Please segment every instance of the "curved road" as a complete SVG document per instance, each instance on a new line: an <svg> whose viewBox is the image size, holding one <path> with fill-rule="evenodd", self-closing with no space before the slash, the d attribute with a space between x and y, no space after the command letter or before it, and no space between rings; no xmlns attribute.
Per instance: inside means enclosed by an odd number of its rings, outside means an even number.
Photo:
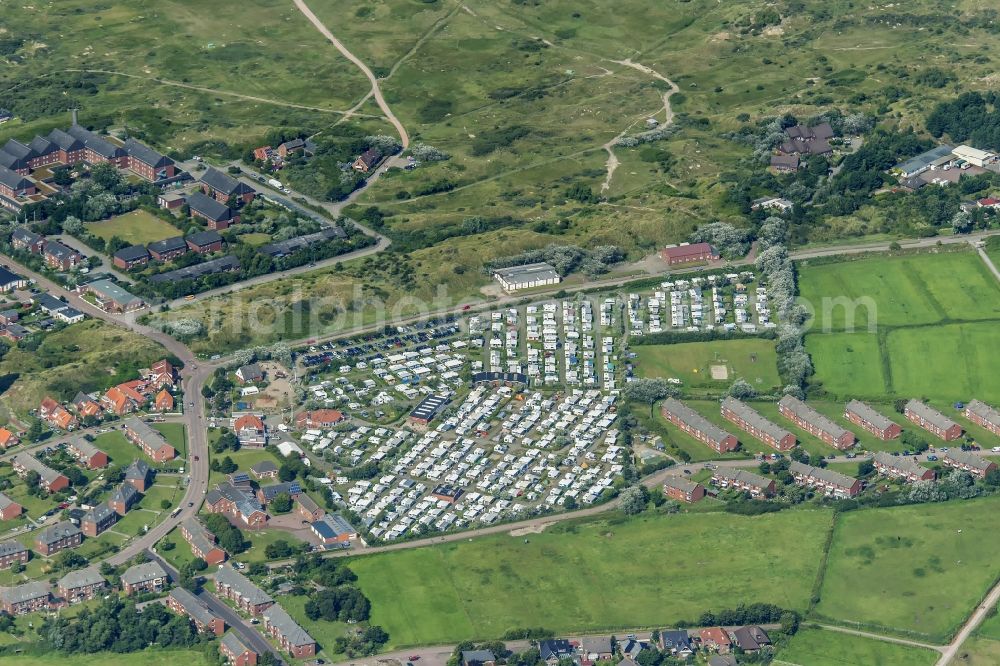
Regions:
<svg viewBox="0 0 1000 666"><path fill-rule="evenodd" d="M409 137L407 131L392 111L383 96L378 84L378 80L367 65L348 50L328 29L302 0L292 0L299 10L316 28L326 38L367 77L371 84L372 93L377 104L389 121L395 128L400 138L401 144L404 150L409 146Z"/></svg>

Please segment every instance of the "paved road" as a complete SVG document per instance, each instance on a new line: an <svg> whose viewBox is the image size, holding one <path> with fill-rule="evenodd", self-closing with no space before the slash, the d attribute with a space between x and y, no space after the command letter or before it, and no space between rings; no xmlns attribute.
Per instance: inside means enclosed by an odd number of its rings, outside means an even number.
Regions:
<svg viewBox="0 0 1000 666"><path fill-rule="evenodd" d="M163 332L105 312L79 296L41 275L7 258L8 262L14 266L14 270L34 280L36 285L55 296L63 296L74 307L84 313L120 327L125 327L158 343L185 365L181 372L181 386L188 404L182 420L186 424L189 460L184 464L190 480L181 502L182 511L176 516L167 518L143 535L137 537L108 560L112 565L120 565L156 543L184 519L196 513L207 491L209 472L209 461L204 406L200 391L214 370L213 364L199 362L186 346Z"/></svg>
<svg viewBox="0 0 1000 666"><path fill-rule="evenodd" d="M292 0L296 6L316 28L326 38L367 77L371 85L371 90L377 104L388 120L395 128L400 138L400 142L404 149L409 146L409 137L407 131L386 102L382 93L377 79L367 65L348 50L330 31L318 18L306 4L303 0Z"/></svg>

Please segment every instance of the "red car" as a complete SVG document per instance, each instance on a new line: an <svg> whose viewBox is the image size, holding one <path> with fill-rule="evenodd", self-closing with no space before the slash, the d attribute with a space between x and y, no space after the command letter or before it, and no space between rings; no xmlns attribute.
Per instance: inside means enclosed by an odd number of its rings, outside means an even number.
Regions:
<svg viewBox="0 0 1000 666"><path fill-rule="evenodd" d="M410 661L416 661L420 659L420 655L412 655L408 657L409 662Z"/></svg>
<svg viewBox="0 0 1000 666"><path fill-rule="evenodd" d="M471 309L471 305L467 305L469 304L465 305L462 308L463 311L466 311Z"/></svg>

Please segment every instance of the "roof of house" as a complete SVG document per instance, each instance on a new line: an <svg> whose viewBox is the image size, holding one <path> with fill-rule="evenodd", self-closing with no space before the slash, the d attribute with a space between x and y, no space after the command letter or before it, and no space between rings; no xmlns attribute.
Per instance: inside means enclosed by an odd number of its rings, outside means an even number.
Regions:
<svg viewBox="0 0 1000 666"><path fill-rule="evenodd" d="M550 639L546 640L539 640L538 645L541 660L547 660L550 658L559 658L571 655L574 650L573 645L567 639Z"/></svg>
<svg viewBox="0 0 1000 666"><path fill-rule="evenodd" d="M184 529L190 536L189 540L193 547L203 554L207 553L214 548L222 548L214 542L214 536L196 517L191 517L184 520L182 524Z"/></svg>
<svg viewBox="0 0 1000 666"><path fill-rule="evenodd" d="M104 521L110 516L117 516L117 513L105 503L101 503L94 506L85 513L81 519L81 521L91 522L98 524Z"/></svg>
<svg viewBox="0 0 1000 666"><path fill-rule="evenodd" d="M106 579L96 570L88 568L75 571L71 571L58 580L57 587L63 589L71 589L93 585L106 583Z"/></svg>
<svg viewBox="0 0 1000 666"><path fill-rule="evenodd" d="M157 449L162 448L164 445L169 446L169 444L162 434L137 417L132 417L125 420L123 425L129 430L136 434L143 442Z"/></svg>
<svg viewBox="0 0 1000 666"><path fill-rule="evenodd" d="M40 478L47 484L54 481L63 475L59 472L49 467L27 452L20 452L11 458L11 462L30 471L38 473Z"/></svg>
<svg viewBox="0 0 1000 666"><path fill-rule="evenodd" d="M126 152L132 157L154 168L162 168L174 164L174 161L133 138L128 138L124 145Z"/></svg>
<svg viewBox="0 0 1000 666"><path fill-rule="evenodd" d="M736 482L763 489L771 485L774 481L744 469L734 469L720 468L712 472L714 477L728 480L731 482Z"/></svg>
<svg viewBox="0 0 1000 666"><path fill-rule="evenodd" d="M27 245L34 245L40 242L44 241L44 237L22 226L21 226L14 229L12 233L12 240L18 241Z"/></svg>
<svg viewBox="0 0 1000 666"><path fill-rule="evenodd" d="M123 156L126 152L122 148L112 144L94 133L79 125L73 125L66 132L81 141L90 150L106 159L111 159Z"/></svg>
<svg viewBox="0 0 1000 666"><path fill-rule="evenodd" d="M127 505L137 497L139 493L137 489L130 483L122 483L117 487L109 498L109 503L120 503Z"/></svg>
<svg viewBox="0 0 1000 666"><path fill-rule="evenodd" d="M141 245L134 245L122 249L116 252L113 256L117 259L128 262L149 258L149 253L145 247Z"/></svg>
<svg viewBox="0 0 1000 666"><path fill-rule="evenodd" d="M677 399L669 397L662 402L662 408L679 418L683 422L706 436L718 445L732 435L710 421Z"/></svg>
<svg viewBox="0 0 1000 666"><path fill-rule="evenodd" d="M186 237L186 241L191 244L201 247L209 246L209 245L220 242L223 240L222 236L215 231L211 230L207 230L197 232Z"/></svg>
<svg viewBox="0 0 1000 666"><path fill-rule="evenodd" d="M699 632L702 642L713 642L718 645L728 645L732 643L727 632L722 627L708 627L700 630Z"/></svg>
<svg viewBox="0 0 1000 666"><path fill-rule="evenodd" d="M925 421L930 423L941 430L947 430L957 425L956 423L934 408L918 400L912 399L906 403L905 409L911 411Z"/></svg>
<svg viewBox="0 0 1000 666"><path fill-rule="evenodd" d="M679 476L669 475L664 479L663 483L665 486L680 490L686 493L694 493L701 484L689 480Z"/></svg>
<svg viewBox="0 0 1000 666"><path fill-rule="evenodd" d="M14 139L9 139L3 147L4 151L21 159L31 159L34 155L30 147Z"/></svg>
<svg viewBox="0 0 1000 666"><path fill-rule="evenodd" d="M292 238L282 241L265 245L260 248L261 253L274 257L286 256L304 248L336 238L346 238L346 233L339 227L328 227L318 232Z"/></svg>
<svg viewBox="0 0 1000 666"><path fill-rule="evenodd" d="M590 653L603 654L612 652L612 643L610 637L600 636L594 637L585 637L581 639L581 651L585 653Z"/></svg>
<svg viewBox="0 0 1000 666"><path fill-rule="evenodd" d="M38 581L34 581L14 587L0 589L0 600L8 604L20 603L42 597L48 597L50 593L49 586L45 583Z"/></svg>
<svg viewBox="0 0 1000 666"><path fill-rule="evenodd" d="M228 565L220 565L216 574L215 579L217 583L230 587L251 604L256 605L273 602L274 601L268 594L258 587L247 578Z"/></svg>
<svg viewBox="0 0 1000 666"><path fill-rule="evenodd" d="M279 494L284 493L291 495L296 495L301 494L301 487L297 481L291 481L272 484L260 487L259 491L266 501L270 501Z"/></svg>
<svg viewBox="0 0 1000 666"><path fill-rule="evenodd" d="M855 399L847 403L846 410L857 415L880 430L885 430L893 425L894 422L865 403Z"/></svg>
<svg viewBox="0 0 1000 666"><path fill-rule="evenodd" d="M11 539L11 540L0 542L0 557L5 557L26 551L27 547L23 544L15 540Z"/></svg>
<svg viewBox="0 0 1000 666"><path fill-rule="evenodd" d="M150 561L133 566L126 570L121 576L122 582L132 585L139 584L161 578L167 577L167 573L161 565L156 561Z"/></svg>
<svg viewBox="0 0 1000 666"><path fill-rule="evenodd" d="M125 470L125 478L130 480L135 479L140 479L144 480L149 476L151 469L147 462L141 459L134 459Z"/></svg>
<svg viewBox="0 0 1000 666"><path fill-rule="evenodd" d="M187 203L190 209L216 222L230 219L233 213L229 207L212 197L210 197L201 192L195 192L187 197ZM194 234L187 239L191 240L199 234Z"/></svg>
<svg viewBox="0 0 1000 666"><path fill-rule="evenodd" d="M667 247L662 251L669 259L682 259L690 257L698 257L706 253L714 255L717 253L716 249L710 244L706 242L701 242L697 243L683 244L672 247Z"/></svg>
<svg viewBox="0 0 1000 666"><path fill-rule="evenodd" d="M894 456L885 452L876 452L873 457L874 462L902 473L921 476L929 470L920 465L912 458L908 456Z"/></svg>
<svg viewBox="0 0 1000 666"><path fill-rule="evenodd" d="M214 620L218 617L209 609L205 603L192 593L186 589L181 587L176 587L170 591L169 597L175 600L194 621L201 624L206 624Z"/></svg>
<svg viewBox="0 0 1000 666"><path fill-rule="evenodd" d="M35 156L42 156L47 155L58 150L58 147L46 138L36 135L29 144L29 147Z"/></svg>
<svg viewBox="0 0 1000 666"><path fill-rule="evenodd" d="M845 435L853 435L849 431L814 409L801 400L791 395L785 395L779 401L779 407L783 407L791 412L799 418L814 426L823 432L838 440Z"/></svg>
<svg viewBox="0 0 1000 666"><path fill-rule="evenodd" d="M151 243L147 246L149 251L161 254L174 251L187 249L186 243L182 235L161 240Z"/></svg>
<svg viewBox="0 0 1000 666"><path fill-rule="evenodd" d="M744 403L732 397L725 397L722 402L722 407L736 413L740 418L748 423L754 428L762 432L766 433L777 441L780 441L792 433L772 422Z"/></svg>
<svg viewBox="0 0 1000 666"><path fill-rule="evenodd" d="M75 250L56 240L50 240L45 242L43 249L44 254L60 260L65 260L75 256L73 255L80 256L80 254Z"/></svg>
<svg viewBox="0 0 1000 666"><path fill-rule="evenodd" d="M251 471L258 475L276 472L278 471L278 467L275 462L268 460L263 460L250 467Z"/></svg>
<svg viewBox="0 0 1000 666"><path fill-rule="evenodd" d="M484 663L497 660L494 654L491 650L485 649L478 650L462 650L462 660L467 663L472 662Z"/></svg>
<svg viewBox="0 0 1000 666"><path fill-rule="evenodd" d="M263 421L259 416L252 414L244 414L236 419L233 426L233 429L238 432L244 429L250 429L258 431L262 431L266 428Z"/></svg>
<svg viewBox="0 0 1000 666"><path fill-rule="evenodd" d="M826 468L822 468L804 464L797 461L792 461L789 467L789 471L794 475L800 475L817 479L834 486L844 488L850 488L859 481L857 479Z"/></svg>
<svg viewBox="0 0 1000 666"><path fill-rule="evenodd" d="M382 156L381 152L377 149L373 148L369 148L360 155L358 159L368 168L370 168L376 164L380 160Z"/></svg>
<svg viewBox="0 0 1000 666"><path fill-rule="evenodd" d="M797 169L799 165L799 157L796 155L772 155L770 159L770 166L775 167Z"/></svg>
<svg viewBox="0 0 1000 666"><path fill-rule="evenodd" d="M666 648L674 647L680 650L691 648L691 638L689 634L686 630L660 630L660 637L663 644Z"/></svg>
<svg viewBox="0 0 1000 666"><path fill-rule="evenodd" d="M69 443L69 448L79 456L88 458L103 452L83 436L82 435L73 438Z"/></svg>
<svg viewBox="0 0 1000 666"><path fill-rule="evenodd" d="M0 510L5 509L10 506L19 504L3 492L0 492Z"/></svg>
<svg viewBox="0 0 1000 666"><path fill-rule="evenodd" d="M200 181L211 189L222 193L227 196L238 195L256 191L252 187L229 175L216 169L210 167L200 176Z"/></svg>
<svg viewBox="0 0 1000 666"><path fill-rule="evenodd" d="M972 413L978 416L994 426L1000 427L1000 411L993 407L977 399L974 399L966 404L966 408Z"/></svg>
<svg viewBox="0 0 1000 666"><path fill-rule="evenodd" d="M240 263L237 257L229 255L155 275L150 278L150 282L173 282L188 279L194 279L207 275L240 269Z"/></svg>
<svg viewBox="0 0 1000 666"><path fill-rule="evenodd" d="M496 269L493 271L494 275L509 283L518 284L522 283L561 279L561 277L553 266L544 262L527 264Z"/></svg>
<svg viewBox="0 0 1000 666"><path fill-rule="evenodd" d="M87 288L97 293L100 297L114 301L123 307L127 307L133 303L138 302L142 303L142 299L132 294L117 284L107 279L101 279L87 284Z"/></svg>
<svg viewBox="0 0 1000 666"><path fill-rule="evenodd" d="M81 532L75 525L67 521L62 521L46 528L36 535L36 541L45 544L51 544L66 538L73 537Z"/></svg>
<svg viewBox="0 0 1000 666"><path fill-rule="evenodd" d="M0 267L0 286L5 286L23 282L25 278L3 267Z"/></svg>
<svg viewBox="0 0 1000 666"><path fill-rule="evenodd" d="M320 509L318 505L311 497L304 493L300 493L296 500L299 505L307 511L314 512Z"/></svg>
<svg viewBox="0 0 1000 666"><path fill-rule="evenodd" d="M761 627L754 625L736 628L732 633L732 637L735 644L743 650L756 650L763 646L771 643L769 636Z"/></svg>
<svg viewBox="0 0 1000 666"><path fill-rule="evenodd" d="M264 611L262 615L267 625L276 629L279 633L291 646L301 646L315 643L315 640L279 605L275 604Z"/></svg>
<svg viewBox="0 0 1000 666"><path fill-rule="evenodd" d="M79 150L84 148L84 143L77 138L60 129L56 128L51 131L48 136L48 140L62 150L68 152Z"/></svg>
<svg viewBox="0 0 1000 666"><path fill-rule="evenodd" d="M30 180L0 164L0 183L16 191L30 187L32 184Z"/></svg>
<svg viewBox="0 0 1000 666"><path fill-rule="evenodd" d="M222 646L224 646L228 652L235 655L239 655L249 651L253 652L234 631L228 631L222 638L220 642Z"/></svg>
<svg viewBox="0 0 1000 666"><path fill-rule="evenodd" d="M951 449L945 453L945 458L962 465L967 466L982 471L986 471L993 462L987 458L958 449Z"/></svg>
<svg viewBox="0 0 1000 666"><path fill-rule="evenodd" d="M263 371L257 363L250 363L237 368L236 373L245 380L262 378L264 375Z"/></svg>

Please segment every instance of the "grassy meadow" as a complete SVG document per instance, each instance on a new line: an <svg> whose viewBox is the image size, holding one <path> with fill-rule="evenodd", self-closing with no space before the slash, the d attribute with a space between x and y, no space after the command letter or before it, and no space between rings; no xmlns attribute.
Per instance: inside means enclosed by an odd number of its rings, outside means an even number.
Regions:
<svg viewBox="0 0 1000 666"><path fill-rule="evenodd" d="M929 642L944 643L957 628L999 574L992 554L1000 533L999 498L852 512L838 516L816 614L822 617L849 624L857 623L889 632L910 635Z"/></svg>
<svg viewBox="0 0 1000 666"><path fill-rule="evenodd" d="M866 666L930 666L935 664L939 655L931 650L886 642L824 629L803 628L792 637L787 646L777 651L775 663L802 666L854 666L862 664Z"/></svg>
<svg viewBox="0 0 1000 666"><path fill-rule="evenodd" d="M181 231L167 222L144 210L138 209L128 213L88 225L87 229L92 234L106 240L116 236L131 244L147 244L164 239L181 235Z"/></svg>
<svg viewBox="0 0 1000 666"><path fill-rule="evenodd" d="M804 262L800 265L800 293L816 313L805 342L816 370L813 382L837 398L925 397L947 401L966 400L976 397L989 402L1000 401L1000 367L987 351L1000 343L995 323L1000 320L1000 286L977 254L968 250L890 257L875 257L814 265ZM850 312L845 302L859 305Z"/></svg>
<svg viewBox="0 0 1000 666"><path fill-rule="evenodd" d="M693 618L706 609L730 607L742 602L765 601L803 610L807 603L830 518L824 511L799 511L748 518L719 513L711 515L711 530L705 531L705 515L646 516L632 520L612 519L568 523L523 538L504 535L352 559L350 565L373 606L372 623L386 627L395 646L447 643L467 639L496 637L513 627L542 626L560 632L666 625ZM795 541L794 550L783 545Z"/></svg>

